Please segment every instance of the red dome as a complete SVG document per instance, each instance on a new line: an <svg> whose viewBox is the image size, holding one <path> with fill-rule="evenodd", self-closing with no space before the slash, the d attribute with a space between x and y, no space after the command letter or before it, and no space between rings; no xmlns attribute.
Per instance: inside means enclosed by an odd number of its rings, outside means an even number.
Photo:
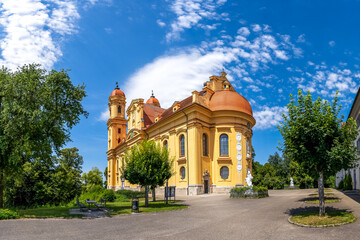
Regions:
<svg viewBox="0 0 360 240"><path fill-rule="evenodd" d="M123 93L124 92L119 89L114 89L110 96L120 95L125 97L125 94Z"/></svg>
<svg viewBox="0 0 360 240"><path fill-rule="evenodd" d="M211 98L210 101L210 110L214 111L225 110L230 110L239 111L247 114L253 116L252 109L250 103L241 95L234 91L224 90L223 91L219 91L214 93Z"/></svg>
<svg viewBox="0 0 360 240"><path fill-rule="evenodd" d="M147 101L146 104L160 104L158 99L154 97L150 97Z"/></svg>

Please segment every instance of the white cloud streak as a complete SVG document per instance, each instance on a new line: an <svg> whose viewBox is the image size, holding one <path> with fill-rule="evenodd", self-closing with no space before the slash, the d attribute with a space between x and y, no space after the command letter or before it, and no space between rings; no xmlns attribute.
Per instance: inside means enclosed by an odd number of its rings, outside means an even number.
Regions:
<svg viewBox="0 0 360 240"><path fill-rule="evenodd" d="M217 25L204 25L199 22L205 19L213 19L217 20L221 19L225 20L229 20L227 13L218 14L215 10L224 4L228 0L173 0L171 7L172 12L175 12L176 18L171 24L171 29L169 33L167 33L166 38L167 42L180 39L180 35L185 29L189 29L195 26L203 28L207 30L211 30Z"/></svg>
<svg viewBox="0 0 360 240"><path fill-rule="evenodd" d="M257 130L262 130L272 128L275 126L279 125L282 120L283 120L282 115L282 113L287 114L288 110L287 107L281 107L277 106L271 107L265 106L259 111L255 111L254 113L254 117L256 120L256 124L253 128Z"/></svg>
<svg viewBox="0 0 360 240"><path fill-rule="evenodd" d="M0 43L1 55L0 64L14 70L17 66L34 62L39 63L48 70L62 55L59 42L65 36L76 32L75 22L80 18L74 1L68 0L50 0L46 1L34 0L2 0L0 7L1 15L0 20L0 24L3 28L3 35L5 36Z"/></svg>

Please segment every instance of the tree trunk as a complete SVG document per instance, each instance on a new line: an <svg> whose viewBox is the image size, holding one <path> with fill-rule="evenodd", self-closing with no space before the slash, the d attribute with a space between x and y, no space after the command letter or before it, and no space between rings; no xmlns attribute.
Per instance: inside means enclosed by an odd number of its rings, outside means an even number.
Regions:
<svg viewBox="0 0 360 240"><path fill-rule="evenodd" d="M3 170L0 170L0 209L3 208L4 204L3 199L4 201L4 195L3 197L4 189L4 177Z"/></svg>
<svg viewBox="0 0 360 240"><path fill-rule="evenodd" d="M156 202L156 196L155 187L152 187L152 194L153 202Z"/></svg>
<svg viewBox="0 0 360 240"><path fill-rule="evenodd" d="M325 217L325 207L324 190L324 179L323 172L321 172L319 173L318 184L319 202L319 216L323 217L324 215Z"/></svg>
<svg viewBox="0 0 360 240"><path fill-rule="evenodd" d="M148 186L145 186L145 207L148 207Z"/></svg>

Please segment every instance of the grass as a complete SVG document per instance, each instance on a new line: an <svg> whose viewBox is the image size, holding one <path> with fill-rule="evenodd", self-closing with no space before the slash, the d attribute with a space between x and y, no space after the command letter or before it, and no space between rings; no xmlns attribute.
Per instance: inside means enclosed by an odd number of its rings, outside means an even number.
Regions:
<svg viewBox="0 0 360 240"><path fill-rule="evenodd" d="M69 214L69 210L73 208L78 208L75 206L70 207L60 206L47 207L43 207L24 209L20 209L16 210L20 218L82 218L84 215L74 214ZM183 209L187 208L187 205L178 204L170 203L167 205L163 203L165 202L160 200L156 202L149 202L149 207L145 208L144 205L145 203L142 201L139 202L139 207L140 213L156 212ZM106 208L111 210L114 212L109 214L110 216L117 215L122 215L131 214L131 201L126 198L117 198L115 202L106 202Z"/></svg>
<svg viewBox="0 0 360 240"><path fill-rule="evenodd" d="M338 198L326 198L325 196L325 203L335 203L340 201L340 199ZM309 200L305 200L306 203L319 204L319 199L317 198L318 199L312 198L307 199Z"/></svg>
<svg viewBox="0 0 360 240"><path fill-rule="evenodd" d="M292 222L304 225L316 226L327 225L340 224L349 223L353 222L357 220L355 216L352 213L344 211L337 211L333 210L331 211L327 211L324 217L320 217L318 211L314 211L304 212L297 215L291 217L290 219Z"/></svg>
<svg viewBox="0 0 360 240"><path fill-rule="evenodd" d="M53 206L55 207L42 207L26 209L20 209L16 210L19 215L20 218L79 218L83 217L83 215L71 214L69 214L69 209L72 207Z"/></svg>
<svg viewBox="0 0 360 240"><path fill-rule="evenodd" d="M184 209L188 207L187 205L177 204L176 204L171 203L167 205L162 201L152 202L149 201L149 207L144 207L145 203L141 201L140 203L139 201L139 207L140 213L156 212L165 211L175 210ZM112 203L107 203L106 207L109 209L113 210L115 212L108 214L111 215L118 215L131 214L131 202L114 202Z"/></svg>
<svg viewBox="0 0 360 240"><path fill-rule="evenodd" d="M325 197L329 197L335 195L332 193L325 193L324 195ZM314 197L318 198L320 196L317 194L309 194L309 196L313 197L316 198Z"/></svg>

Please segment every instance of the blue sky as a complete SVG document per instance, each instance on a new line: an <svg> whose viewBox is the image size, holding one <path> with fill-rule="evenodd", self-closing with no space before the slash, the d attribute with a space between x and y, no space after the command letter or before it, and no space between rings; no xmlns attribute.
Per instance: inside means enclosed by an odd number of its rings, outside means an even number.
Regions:
<svg viewBox="0 0 360 240"><path fill-rule="evenodd" d="M296 94L299 89L308 90L314 95L330 100L339 89L340 102L343 106L342 114L347 116L359 85L360 73L360 27L360 1L320 1L294 0L290 1L220 0L165 0L161 1L135 0L0 0L0 64L12 69L22 64L33 62L41 63L46 69L71 69L70 76L75 84L85 83L88 96L84 101L84 106L91 115L72 130L73 141L67 145L77 147L84 158L84 171L89 171L94 165L104 170L107 165L106 155L107 147L107 110L108 98L118 81L121 89L125 92L129 104L133 98L143 98L147 101L152 89L163 107L168 107L175 101L189 96L193 90L200 90L203 83L212 75L219 75L223 67L228 74L228 78L238 92L248 99L252 106L257 123L254 129L253 144L258 162L265 163L269 155L275 152L281 137L276 127L281 120L281 113L286 111L286 105L289 101L289 94Z"/></svg>

